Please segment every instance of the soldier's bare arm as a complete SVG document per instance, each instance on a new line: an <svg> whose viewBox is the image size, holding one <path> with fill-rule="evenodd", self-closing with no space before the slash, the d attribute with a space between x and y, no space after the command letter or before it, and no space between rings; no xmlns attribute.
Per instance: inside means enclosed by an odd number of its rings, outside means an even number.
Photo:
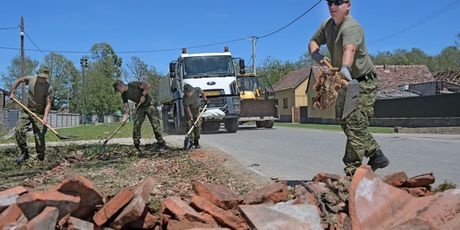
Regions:
<svg viewBox="0 0 460 230"><path fill-rule="evenodd" d="M11 88L9 97L10 99L14 98L14 92L19 85L21 83L26 81L26 78L24 77L20 77L22 78L19 78L14 82L12 87Z"/></svg>
<svg viewBox="0 0 460 230"><path fill-rule="evenodd" d="M121 123L123 127L126 123L126 119L127 121L129 107L128 103L124 103L124 107L123 116Z"/></svg>
<svg viewBox="0 0 460 230"><path fill-rule="evenodd" d="M51 97L49 94L46 98L46 104L44 114L43 120L43 124L46 125L48 122L47 117L48 119L48 115L51 107Z"/></svg>

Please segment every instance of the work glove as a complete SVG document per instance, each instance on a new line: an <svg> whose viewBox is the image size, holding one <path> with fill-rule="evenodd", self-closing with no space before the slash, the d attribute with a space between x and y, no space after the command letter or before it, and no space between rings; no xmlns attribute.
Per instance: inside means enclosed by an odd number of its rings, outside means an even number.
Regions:
<svg viewBox="0 0 460 230"><path fill-rule="evenodd" d="M319 64L322 65L323 63L324 56L323 55L318 52L320 51L317 51L313 53L312 52L311 56L314 61Z"/></svg>
<svg viewBox="0 0 460 230"><path fill-rule="evenodd" d="M342 65L341 69L340 70L341 73L343 78L347 80L349 82L351 82L353 80L350 72L350 68L346 65Z"/></svg>

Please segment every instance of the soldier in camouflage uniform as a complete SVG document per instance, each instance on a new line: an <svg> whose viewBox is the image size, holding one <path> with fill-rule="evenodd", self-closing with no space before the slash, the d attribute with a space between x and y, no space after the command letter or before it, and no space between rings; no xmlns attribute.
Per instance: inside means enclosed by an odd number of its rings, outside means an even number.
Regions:
<svg viewBox="0 0 460 230"><path fill-rule="evenodd" d="M21 152L20 156L16 159L16 163L20 164L30 158L26 140L26 133L29 126L32 125L32 129L34 134L37 156L38 160L43 161L46 153L45 136L47 129L46 125L48 121L48 116L51 106L51 98L53 90L49 82L47 81L49 77L49 69L43 65L39 71L38 76L27 76L17 79L12 86L9 97L14 99L14 92L20 83L28 84L28 97L27 108L40 117L43 121L43 123L35 120L27 111L23 110L19 119L16 124L15 137L19 148Z"/></svg>
<svg viewBox="0 0 460 230"><path fill-rule="evenodd" d="M323 22L312 38L309 43L309 51L313 59L319 64L323 64L323 57L319 52L319 47L325 43L331 56L332 66L341 66L340 71L343 77L350 81L359 82L360 92L358 99L358 107L350 114L339 122L347 138L345 153L343 160L346 166L344 170L349 175L353 175L357 167L361 165L364 157L370 158L368 163L374 171L379 168L385 168L390 162L382 152L380 147L371 134L368 129L369 124L374 114L374 110L373 106L376 98L377 84L377 77L374 66L365 46L364 32L360 24L353 18L349 15L351 6L351 0L327 0L331 17ZM340 116L345 102L346 89L342 88L338 95L336 108Z"/></svg>
<svg viewBox="0 0 460 230"><path fill-rule="evenodd" d="M142 82L135 81L130 83L126 86L121 80L117 80L113 85L115 92L120 92L124 105L124 112L123 117L121 123L125 126L128 116L128 100L135 102L137 108L134 115L133 137L134 143L135 148L142 154L140 147L141 132L141 128L146 116L147 116L150 122L154 132L155 138L160 149L163 149L165 146L165 142L162 136L162 131L160 126L159 113L155 106L153 101L148 93L150 89L150 84Z"/></svg>
<svg viewBox="0 0 460 230"><path fill-rule="evenodd" d="M185 112L185 116L187 123L187 131L193 126L195 121L199 117L201 103L200 100L200 95L202 96L206 105L207 101L206 96L201 89L202 88L197 87L195 88L188 84L184 84L184 90L183 104ZM193 144L196 148L200 148L199 142L201 129L201 118L197 123L193 131Z"/></svg>

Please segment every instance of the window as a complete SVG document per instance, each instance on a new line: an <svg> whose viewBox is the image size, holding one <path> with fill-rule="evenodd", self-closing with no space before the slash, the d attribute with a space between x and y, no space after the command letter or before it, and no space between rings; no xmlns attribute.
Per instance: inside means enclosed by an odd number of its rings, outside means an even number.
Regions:
<svg viewBox="0 0 460 230"><path fill-rule="evenodd" d="M288 108L288 98L283 98L283 108L286 108L284 109Z"/></svg>

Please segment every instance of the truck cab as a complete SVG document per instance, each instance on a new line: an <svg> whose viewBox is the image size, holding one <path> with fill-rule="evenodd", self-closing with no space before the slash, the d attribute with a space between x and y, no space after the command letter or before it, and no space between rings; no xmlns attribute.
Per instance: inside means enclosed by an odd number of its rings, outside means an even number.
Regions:
<svg viewBox="0 0 460 230"><path fill-rule="evenodd" d="M202 89L208 100L208 110L219 109L225 113L225 117L209 118L203 119L202 125L204 130L211 131L218 131L222 122L228 132L236 132L238 128L240 109L240 99L236 79L238 74L234 64L234 59L227 48L221 53L206 53L188 54L184 48L183 52L177 60L170 63L169 73L170 79L163 79L160 85L160 101L163 106L163 124L166 132L174 130L181 132L185 126L184 119L185 115L182 103L184 85L189 84L194 87L198 87ZM244 75L244 61L240 61L240 68Z"/></svg>

